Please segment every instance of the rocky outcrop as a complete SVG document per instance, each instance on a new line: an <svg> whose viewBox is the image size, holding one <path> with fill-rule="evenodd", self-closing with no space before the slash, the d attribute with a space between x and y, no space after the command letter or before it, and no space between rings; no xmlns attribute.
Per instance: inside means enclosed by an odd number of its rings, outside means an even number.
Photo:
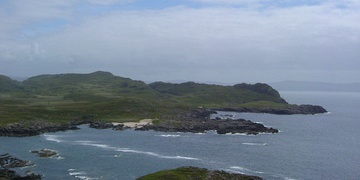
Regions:
<svg viewBox="0 0 360 180"><path fill-rule="evenodd" d="M16 171L7 169L0 169L0 179L3 180L37 180L42 179L42 175L31 173L28 174L24 176L19 175Z"/></svg>
<svg viewBox="0 0 360 180"><path fill-rule="evenodd" d="M28 161L25 161L12 156L6 153L7 154L4 154L0 155L0 178L1 180L4 179L4 180L11 179L21 179L32 180L41 179L42 177L41 175L30 173L24 176L21 176L15 171L11 169L16 168L30 166L34 165Z"/></svg>
<svg viewBox="0 0 360 180"><path fill-rule="evenodd" d="M39 150L34 150L30 152L36 154L37 154L38 157L47 158L52 157L58 155L58 153L56 151L48 149L43 149Z"/></svg>
<svg viewBox="0 0 360 180"><path fill-rule="evenodd" d="M35 136L44 133L50 132L54 132L70 130L75 130L79 129L77 126L84 123L83 121L79 122L72 122L65 124L58 124L42 121L33 121L31 122L27 122L15 123L0 127L0 136L22 137L29 136Z"/></svg>
<svg viewBox="0 0 360 180"><path fill-rule="evenodd" d="M150 130L166 132L181 132L202 133L214 130L219 134L223 134L232 133L230 134L239 133L251 134L268 133L278 133L278 130L276 129L266 127L261 124L252 122L252 121L241 119L232 120L234 119L210 119L210 115L215 111L209 111L201 109L198 109L191 112L193 113L186 113L181 115L177 115L175 119L162 120L156 123L149 124L135 130Z"/></svg>
<svg viewBox="0 0 360 180"><path fill-rule="evenodd" d="M203 168L189 166L187 167L182 167L175 169L170 170L166 170L143 176L143 177L138 178L137 180L151 180L155 179L160 180L169 180L167 179L178 180L182 179L187 180L194 180L192 179L201 180L262 180L262 178L257 176L252 176L241 174L228 173L228 172L216 170L210 170Z"/></svg>
<svg viewBox="0 0 360 180"><path fill-rule="evenodd" d="M272 114L287 115L298 114L311 115L325 113L327 112L327 110L321 106L315 105L290 105L283 108L235 108L218 108L213 110L219 111L223 111L240 112L260 113L267 113Z"/></svg>
<svg viewBox="0 0 360 180"><path fill-rule="evenodd" d="M114 128L114 125L111 123L104 122L98 121L94 122L91 122L89 125L90 128L101 129L105 129Z"/></svg>
<svg viewBox="0 0 360 180"><path fill-rule="evenodd" d="M219 134L225 134L229 133L233 134L238 133L253 134L255 135L261 133L276 133L280 132L276 129L266 127L261 124L242 119L233 120L229 119L223 120L218 120L210 119L205 121L197 120L192 121L172 120L164 120L157 124L150 125L146 125L140 128L135 129L138 130L151 130L165 132L182 132L201 133L205 133L206 131L210 131L214 130Z"/></svg>

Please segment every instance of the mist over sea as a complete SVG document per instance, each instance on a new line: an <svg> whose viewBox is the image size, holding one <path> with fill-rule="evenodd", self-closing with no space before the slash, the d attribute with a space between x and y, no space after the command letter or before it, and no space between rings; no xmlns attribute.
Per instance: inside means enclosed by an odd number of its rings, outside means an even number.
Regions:
<svg viewBox="0 0 360 180"><path fill-rule="evenodd" d="M37 166L18 169L23 172L30 171L44 175L44 179L132 179L161 170L186 166L193 166L259 176L268 179L360 179L360 143L358 139L360 135L360 92L336 92L284 91L279 93L290 103L322 105L331 113L315 115L279 115L244 113L221 113L234 115L238 118L242 118L262 123L267 126L279 129L280 133L276 134L244 135L220 135L210 132L203 134L181 133L169 133L149 131L145 132L132 130L120 131L91 129L86 126L80 126L81 130L42 134L41 136L16 138L12 137L0 137L0 153L7 152L21 159L29 160ZM45 148L55 150L60 154L53 158L40 158L29 152L33 150L43 149Z"/></svg>

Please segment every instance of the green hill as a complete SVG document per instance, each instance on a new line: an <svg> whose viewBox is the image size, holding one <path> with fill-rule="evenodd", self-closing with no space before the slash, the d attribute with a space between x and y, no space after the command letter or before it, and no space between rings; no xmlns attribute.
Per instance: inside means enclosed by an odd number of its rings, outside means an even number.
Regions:
<svg viewBox="0 0 360 180"><path fill-rule="evenodd" d="M0 75L0 93L13 92L18 92L22 91L22 89L20 83L20 82L13 80L10 78L6 76L2 75Z"/></svg>
<svg viewBox="0 0 360 180"><path fill-rule="evenodd" d="M137 120L143 118L160 118L164 114L172 114L186 111L200 106L206 108L217 108L262 107L272 107L287 106L286 101L280 97L279 93L268 85L259 83L254 85L244 84L240 84L233 86L226 86L203 84L191 82L177 84L158 82L152 83L148 85L144 82L116 76L108 72L103 72L99 71L88 74L69 74L43 75L32 77L22 82L17 82L5 76L0 76L0 124L6 124L11 122L35 120L43 120L57 122L63 122L76 119L93 119L111 121L122 121Z"/></svg>
<svg viewBox="0 0 360 180"><path fill-rule="evenodd" d="M137 180L261 180L263 179L257 176L252 176L241 174L234 174L223 171L217 171L219 170L214 171L202 168L193 167L189 166L190 167L181 167L176 169L166 170L161 171L138 178Z"/></svg>
<svg viewBox="0 0 360 180"><path fill-rule="evenodd" d="M286 103L286 101L280 97L279 93L268 85L259 83L254 85L244 84L240 84L232 86L226 86L203 84L196 83L192 82L188 82L179 84L166 83L160 82L154 82L156 83L149 84L149 86L160 93L169 95L178 99L187 104L192 105L208 107L237 107L242 104L255 101L267 101L277 103Z"/></svg>

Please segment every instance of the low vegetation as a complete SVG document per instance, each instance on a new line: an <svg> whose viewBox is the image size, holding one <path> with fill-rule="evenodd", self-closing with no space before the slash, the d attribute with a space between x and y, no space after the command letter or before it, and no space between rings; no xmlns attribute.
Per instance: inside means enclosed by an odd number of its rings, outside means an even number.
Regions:
<svg viewBox="0 0 360 180"><path fill-rule="evenodd" d="M240 84L233 86L226 86L203 84L191 82L177 84L158 82L147 84L141 81L137 81L117 76L107 72L99 72L101 71L88 74L71 74L43 75L32 77L22 82L15 81L5 76L0 76L0 125L4 125L16 122L26 122L36 120L42 120L57 123L62 123L72 120L90 120L117 121L119 122L133 120L134 121L145 118L161 119L162 115L184 112L197 107L210 108L222 108L227 107L232 108L249 107L253 108L260 107L279 107L288 106L285 100L280 97L279 93L268 85L259 83L254 85L244 84Z"/></svg>
<svg viewBox="0 0 360 180"><path fill-rule="evenodd" d="M180 167L180 168L169 170L160 171L155 173L144 176L137 179L138 180L230 180L228 179L235 180L261 180L262 178L255 176L251 176L240 174L233 174L222 171L211 171L203 168L191 167Z"/></svg>

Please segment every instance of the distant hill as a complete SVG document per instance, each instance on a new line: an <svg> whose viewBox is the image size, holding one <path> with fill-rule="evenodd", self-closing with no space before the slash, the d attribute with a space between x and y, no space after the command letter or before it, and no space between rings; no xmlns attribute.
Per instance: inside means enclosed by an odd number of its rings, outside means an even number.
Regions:
<svg viewBox="0 0 360 180"><path fill-rule="evenodd" d="M182 97L183 100L189 103L200 105L218 105L235 106L239 104L256 101L269 101L279 103L286 103L286 101L280 97L279 93L269 85L260 83L252 85L248 84L239 84L232 86L211 85L207 84L202 84L193 82L189 82L178 84L159 82L149 84L149 87L162 94L166 94L171 95L177 97Z"/></svg>
<svg viewBox="0 0 360 180"><path fill-rule="evenodd" d="M108 94L119 95L129 93L145 93L152 90L144 82L140 81L135 81L128 78L119 77L107 72L98 71L93 73L87 74L69 74L47 75L43 75L32 77L26 80L21 83L26 91L30 93L45 95L74 94L90 94Z"/></svg>
<svg viewBox="0 0 360 180"><path fill-rule="evenodd" d="M35 76L20 82L11 79L5 76L0 76L0 111L5 113L0 113L0 125L19 120L35 120L64 121L75 119L87 119L91 118L111 121L125 119L158 118L165 114L177 114L188 110L194 108L202 107L207 108L253 108L264 108L262 109L282 108L290 106L284 99L280 97L279 93L269 85L260 83L254 84L239 84L232 86L213 85L191 82L177 84L171 83L158 82L147 84L141 81L134 80L127 78L116 76L108 72L97 71L97 72L86 74L66 74L44 75Z"/></svg>
<svg viewBox="0 0 360 180"><path fill-rule="evenodd" d="M271 86L280 91L336 91L355 92L360 92L360 83L332 83L316 82L296 81L285 81L281 82L278 82L270 83Z"/></svg>
<svg viewBox="0 0 360 180"><path fill-rule="evenodd" d="M6 76L2 75L0 75L0 93L3 92L3 93L6 92L16 92L23 91L22 86L21 88L20 82L13 80L10 78Z"/></svg>

